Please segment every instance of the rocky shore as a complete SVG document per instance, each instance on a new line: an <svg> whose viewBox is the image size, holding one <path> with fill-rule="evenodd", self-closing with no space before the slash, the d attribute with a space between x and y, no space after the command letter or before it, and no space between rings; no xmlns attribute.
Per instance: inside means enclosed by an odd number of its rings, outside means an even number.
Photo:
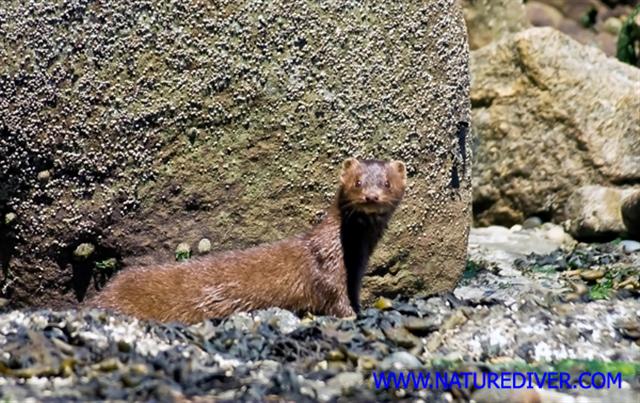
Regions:
<svg viewBox="0 0 640 403"><path fill-rule="evenodd" d="M471 230L470 259L463 278L454 292L423 299L380 299L356 318L302 317L280 309L238 314L224 320L212 320L189 327L141 321L100 311L9 311L0 315L0 398L13 402L29 399L59 401L96 399L189 401L226 400L364 401L396 399L430 401L607 401L614 393L617 401L634 401L640 393L640 254L634 241L616 241L604 244L578 244L558 227L548 224L531 228L491 227ZM459 388L444 390L401 389L375 390L373 370L412 369L427 371L457 370L478 372L510 370L529 371L559 370L577 374L583 371L622 372L624 381L622 389L494 391Z"/></svg>

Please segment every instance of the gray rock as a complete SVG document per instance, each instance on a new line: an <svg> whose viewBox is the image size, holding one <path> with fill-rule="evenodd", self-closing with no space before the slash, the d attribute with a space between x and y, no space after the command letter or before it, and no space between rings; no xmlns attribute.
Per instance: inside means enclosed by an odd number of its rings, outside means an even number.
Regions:
<svg viewBox="0 0 640 403"><path fill-rule="evenodd" d="M640 242L632 240L624 240L620 242L620 245L625 253L632 253L640 251Z"/></svg>
<svg viewBox="0 0 640 403"><path fill-rule="evenodd" d="M407 352L403 351L399 351L391 354L384 358L380 364L380 368L383 370L400 369L414 369L421 368L422 364L418 358L411 354Z"/></svg>
<svg viewBox="0 0 640 403"><path fill-rule="evenodd" d="M542 225L542 220L538 217L534 216L528 218L523 222L522 227L525 229L531 229L536 228Z"/></svg>
<svg viewBox="0 0 640 403"><path fill-rule="evenodd" d="M344 372L338 374L332 378L327 382L327 386L331 388L336 389L342 392L346 392L363 383L363 375L358 372Z"/></svg>
<svg viewBox="0 0 640 403"><path fill-rule="evenodd" d="M278 308L270 308L266 310L259 311L255 314L254 319L257 322L267 323L285 334L289 333L296 329L300 323L300 319L290 311Z"/></svg>
<svg viewBox="0 0 640 403"><path fill-rule="evenodd" d="M435 330L440 326L440 322L432 318L417 318L413 317L405 320L404 323L404 327L411 332L419 336L423 336Z"/></svg>
<svg viewBox="0 0 640 403"><path fill-rule="evenodd" d="M607 57L597 49L579 44L567 36L551 28L531 28L472 52L472 81L473 127L478 136L477 165L474 169L474 204L481 207L475 218L480 226L499 222L503 225L517 224L524 217L546 212L554 222L564 222L567 218L565 205L577 186L589 185L596 177L603 186L623 182L633 183L640 180L640 143L638 135L640 128L640 98L636 93L640 80L636 68ZM579 142L585 147L575 147Z"/></svg>

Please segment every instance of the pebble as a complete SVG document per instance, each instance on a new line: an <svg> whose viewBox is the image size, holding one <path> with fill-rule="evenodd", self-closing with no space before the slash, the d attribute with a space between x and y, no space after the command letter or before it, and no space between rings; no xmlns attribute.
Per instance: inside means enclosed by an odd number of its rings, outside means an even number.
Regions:
<svg viewBox="0 0 640 403"><path fill-rule="evenodd" d="M9 225L13 223L16 220L17 216L15 213L11 212L6 214L5 213L4 221L5 225Z"/></svg>
<svg viewBox="0 0 640 403"><path fill-rule="evenodd" d="M38 181L45 183L49 181L51 176L49 171L47 170L43 170L38 173L37 176Z"/></svg>
<svg viewBox="0 0 640 403"><path fill-rule="evenodd" d="M521 231L523 230L523 226L519 224L516 224L511 227L510 226L510 231L515 232Z"/></svg>
<svg viewBox="0 0 640 403"><path fill-rule="evenodd" d="M461 309L458 309L450 316L445 320L442 326L442 330L450 330L458 327L464 324L468 319L467 317Z"/></svg>
<svg viewBox="0 0 640 403"><path fill-rule="evenodd" d="M327 386L331 388L336 388L343 392L346 392L363 383L363 374L356 372L344 372L340 373L332 378L327 382Z"/></svg>
<svg viewBox="0 0 640 403"><path fill-rule="evenodd" d="M266 323L285 334L291 333L293 331L300 325L300 318L291 312L290 311L278 308L269 308L269 309L258 311L254 315L254 320L257 322Z"/></svg>
<svg viewBox="0 0 640 403"><path fill-rule="evenodd" d="M411 354L407 352L403 351L399 351L389 355L380 363L380 367L382 370L401 369L414 369L421 368L422 364L418 358Z"/></svg>
<svg viewBox="0 0 640 403"><path fill-rule="evenodd" d="M546 233L546 237L550 240L558 244L562 244L569 243L572 239L570 235L566 233L562 227L555 225L548 229Z"/></svg>
<svg viewBox="0 0 640 403"><path fill-rule="evenodd" d="M375 301L374 306L376 309L383 310L391 309L393 305L392 304L391 300L388 299L383 297L380 297Z"/></svg>
<svg viewBox="0 0 640 403"><path fill-rule="evenodd" d="M199 242L197 246L197 249L199 254L206 254L210 252L211 250L211 244L210 240L206 238L202 238Z"/></svg>
<svg viewBox="0 0 640 403"><path fill-rule="evenodd" d="M409 317L404 322L404 327L412 333L418 336L424 336L432 332L437 329L440 324L435 321L427 318L423 318Z"/></svg>
<svg viewBox="0 0 640 403"><path fill-rule="evenodd" d="M608 17L604 22L603 26L604 30L613 35L616 36L618 35L623 25L623 23L619 18L613 17Z"/></svg>
<svg viewBox="0 0 640 403"><path fill-rule="evenodd" d="M532 229L540 227L542 225L542 221L539 217L533 216L528 218L522 223L522 228L527 229Z"/></svg>
<svg viewBox="0 0 640 403"><path fill-rule="evenodd" d="M76 260L80 261L84 261L88 259L95 251L95 246L91 243L82 243L77 246L73 252L73 255Z"/></svg>
<svg viewBox="0 0 640 403"><path fill-rule="evenodd" d="M587 293L589 289L588 288L584 283L580 282L571 282L570 285L575 293L580 296L581 295L583 295Z"/></svg>
<svg viewBox="0 0 640 403"><path fill-rule="evenodd" d="M615 324L616 329L625 337L635 340L640 340L640 320L626 320L620 321Z"/></svg>
<svg viewBox="0 0 640 403"><path fill-rule="evenodd" d="M390 327L383 330L386 337L395 342L399 346L406 348L411 348L416 346L420 344L420 339L415 336L410 332L406 329L402 327Z"/></svg>
<svg viewBox="0 0 640 403"><path fill-rule="evenodd" d="M640 251L640 242L632 240L624 240L620 242L620 245L625 253L629 254L634 253Z"/></svg>
<svg viewBox="0 0 640 403"><path fill-rule="evenodd" d="M586 270L581 272L580 276L583 280L590 281L594 281L599 279L605 276L605 271L603 270Z"/></svg>

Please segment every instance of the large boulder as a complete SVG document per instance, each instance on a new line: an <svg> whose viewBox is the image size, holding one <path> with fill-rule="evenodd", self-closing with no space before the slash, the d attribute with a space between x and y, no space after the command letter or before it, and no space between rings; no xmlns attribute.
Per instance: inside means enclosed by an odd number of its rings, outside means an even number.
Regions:
<svg viewBox="0 0 640 403"><path fill-rule="evenodd" d="M567 224L569 232L579 238L594 238L630 232L633 226L631 218L625 222L623 215L623 204L627 199L631 200L631 196L640 194L640 189L597 186L592 185L577 188L568 199L566 206ZM627 204L631 204L630 200Z"/></svg>
<svg viewBox="0 0 640 403"><path fill-rule="evenodd" d="M464 21L454 0L436 0L409 3L392 1L360 3L298 1L236 1L226 4L116 0L104 3L81 1L35 2L5 1L0 11L0 213L13 219L0 227L0 260L3 264L2 296L11 298L14 305L63 306L83 299L116 270L136 264L154 264L174 260L177 245L185 241L193 251L201 238L210 239L212 251L247 246L288 236L309 228L333 200L340 164L346 156L396 158L408 163L409 191L374 259L372 273L365 281L365 296L436 292L453 288L464 267L470 212L470 123L468 52ZM82 243L95 247L86 259L73 259L73 252Z"/></svg>
<svg viewBox="0 0 640 403"><path fill-rule="evenodd" d="M640 70L605 56L599 49L582 45L563 34L550 28L532 28L473 52L472 57L472 100L473 128L478 137L477 164L474 168L474 213L478 224L514 224L531 215L560 222L569 218L565 207L568 197L579 187L589 185L632 185L640 182Z"/></svg>

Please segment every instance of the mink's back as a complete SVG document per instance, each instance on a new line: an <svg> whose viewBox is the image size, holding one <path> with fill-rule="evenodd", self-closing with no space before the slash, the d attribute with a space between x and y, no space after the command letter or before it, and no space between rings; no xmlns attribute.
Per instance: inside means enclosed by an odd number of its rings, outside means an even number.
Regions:
<svg viewBox="0 0 640 403"><path fill-rule="evenodd" d="M349 305L345 301L345 282L337 223L330 219L305 235L247 249L223 252L181 263L174 263L152 267L137 267L120 272L88 305L114 310L143 319L193 323L209 318L227 316L235 312L278 306L285 309L343 315L348 314Z"/></svg>

